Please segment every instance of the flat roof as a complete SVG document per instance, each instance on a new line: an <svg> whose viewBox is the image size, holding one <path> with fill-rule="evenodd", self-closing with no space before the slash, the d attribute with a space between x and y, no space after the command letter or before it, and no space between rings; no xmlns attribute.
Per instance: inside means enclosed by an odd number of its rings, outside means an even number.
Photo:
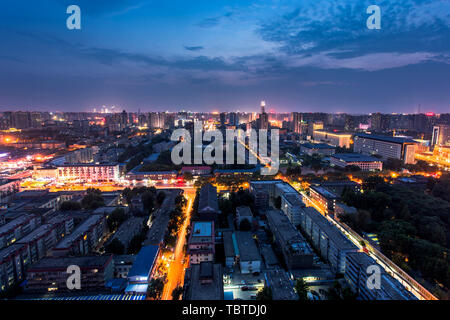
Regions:
<svg viewBox="0 0 450 320"><path fill-rule="evenodd" d="M157 256L159 251L159 245L148 245L142 247L138 254L134 263L128 274L128 278L135 277L147 277L152 269Z"/></svg>
<svg viewBox="0 0 450 320"><path fill-rule="evenodd" d="M235 231L236 236L237 244L239 248L240 256L240 261L260 261L261 259L258 248L257 247L250 231Z"/></svg>
<svg viewBox="0 0 450 320"><path fill-rule="evenodd" d="M212 222L210 221L194 221L193 225L192 234L193 237L211 237L212 233Z"/></svg>
<svg viewBox="0 0 450 320"><path fill-rule="evenodd" d="M354 137L358 137L367 139L371 139L389 142L401 144L406 143L416 143L413 139L405 137L399 137L387 136L371 134L361 133L356 133Z"/></svg>
<svg viewBox="0 0 450 320"><path fill-rule="evenodd" d="M66 271L69 265L77 265L81 268L101 268L108 264L112 259L113 255L111 253L110 255L94 256L88 256L66 257L45 257L29 267L28 272L33 272L50 270L62 270Z"/></svg>
<svg viewBox="0 0 450 320"><path fill-rule="evenodd" d="M309 188L314 190L327 198L335 199L339 197L334 193L330 191L324 187L311 185Z"/></svg>
<svg viewBox="0 0 450 320"><path fill-rule="evenodd" d="M310 149L335 149L337 148L328 144L322 143L305 143L300 146L302 147Z"/></svg>
<svg viewBox="0 0 450 320"><path fill-rule="evenodd" d="M379 159L374 157L357 153L341 153L337 154L334 154L330 156L332 157L342 161L349 162L372 162L376 161L379 162L383 161Z"/></svg>
<svg viewBox="0 0 450 320"><path fill-rule="evenodd" d="M228 257L234 257L235 255L234 245L233 244L232 231L224 231L223 233L223 237L225 256Z"/></svg>
<svg viewBox="0 0 450 320"><path fill-rule="evenodd" d="M79 225L72 233L64 237L55 247L57 249L61 249L70 247L73 241L74 241L79 237L83 235L93 226L100 222L104 217L103 215L96 215L98 214L90 216L87 220L86 220Z"/></svg>
<svg viewBox="0 0 450 320"><path fill-rule="evenodd" d="M236 211L240 213L238 214L243 217L253 217L251 210L248 206L241 206L236 208Z"/></svg>
<svg viewBox="0 0 450 320"><path fill-rule="evenodd" d="M319 228L323 232L327 235L330 240L334 242L337 247L342 250L354 250L358 248L347 238L330 222L318 211L312 207L305 207L304 211Z"/></svg>
<svg viewBox="0 0 450 320"><path fill-rule="evenodd" d="M54 226L50 224L44 224L39 227L26 236L18 240L17 243L28 243L40 238L45 235L49 232L54 229Z"/></svg>
<svg viewBox="0 0 450 320"><path fill-rule="evenodd" d="M16 228L20 225L26 222L35 216L31 214L23 214L11 221L0 227L0 235L1 235L15 229Z"/></svg>
<svg viewBox="0 0 450 320"><path fill-rule="evenodd" d="M188 300L223 300L224 298L223 278L222 273L222 266L219 264L214 264L212 267L212 283L202 283L200 279L201 277L201 265L205 263L203 262L199 264L194 264L189 267L186 271L185 286L187 285L187 293L185 298Z"/></svg>
<svg viewBox="0 0 450 320"><path fill-rule="evenodd" d="M17 243L13 243L15 244L12 244L7 247L0 250L0 261L5 258L6 258L16 251L21 249L27 246L26 244Z"/></svg>

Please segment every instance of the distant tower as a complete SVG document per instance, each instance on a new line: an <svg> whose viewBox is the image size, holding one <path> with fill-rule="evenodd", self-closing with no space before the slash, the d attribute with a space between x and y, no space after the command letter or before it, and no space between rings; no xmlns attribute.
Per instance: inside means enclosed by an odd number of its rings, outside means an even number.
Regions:
<svg viewBox="0 0 450 320"><path fill-rule="evenodd" d="M265 112L265 108L266 104L265 101L261 101L261 114L264 114Z"/></svg>

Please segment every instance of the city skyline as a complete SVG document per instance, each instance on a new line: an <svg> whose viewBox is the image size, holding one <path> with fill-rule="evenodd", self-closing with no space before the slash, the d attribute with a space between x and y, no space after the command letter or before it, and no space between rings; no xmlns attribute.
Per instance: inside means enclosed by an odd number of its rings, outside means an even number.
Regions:
<svg viewBox="0 0 450 320"><path fill-rule="evenodd" d="M368 1L348 1L344 4L331 4L325 1L220 1L212 3L198 1L194 7L180 0L162 4L149 1L58 1L46 0L39 3L39 11L25 1L5 1L0 12L1 29L0 82L0 111L15 110L37 110L86 112L103 105L116 105L128 111L177 111L181 108L198 112L217 111L234 111L257 112L259 100L266 100L269 109L284 112L387 113L409 113L424 112L444 113L449 110L450 90L448 79L449 66L450 6L449 1L383 1L377 4L381 7L381 30L368 30L366 25ZM75 3L81 7L81 30L67 30L66 25L66 7Z"/></svg>

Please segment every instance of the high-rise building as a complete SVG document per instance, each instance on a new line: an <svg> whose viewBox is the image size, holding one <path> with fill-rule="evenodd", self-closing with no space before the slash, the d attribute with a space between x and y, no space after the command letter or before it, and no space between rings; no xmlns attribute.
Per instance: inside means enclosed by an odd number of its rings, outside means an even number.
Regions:
<svg viewBox="0 0 450 320"><path fill-rule="evenodd" d="M437 146L442 146L449 145L450 143L450 126L446 125L437 125L433 127L432 135L432 139L431 143L432 147Z"/></svg>
<svg viewBox="0 0 450 320"><path fill-rule="evenodd" d="M266 104L265 101L261 101L261 114L264 114L265 112L265 108Z"/></svg>
<svg viewBox="0 0 450 320"><path fill-rule="evenodd" d="M292 112L292 131L295 133L301 134L302 132L302 128L301 124L302 120L302 116L300 113L296 112Z"/></svg>

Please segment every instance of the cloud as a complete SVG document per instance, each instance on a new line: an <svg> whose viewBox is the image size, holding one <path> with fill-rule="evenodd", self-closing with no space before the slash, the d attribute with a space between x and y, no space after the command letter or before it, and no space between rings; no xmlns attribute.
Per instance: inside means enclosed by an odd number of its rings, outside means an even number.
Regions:
<svg viewBox="0 0 450 320"><path fill-rule="evenodd" d="M414 53L418 51L424 51L436 53L450 52L450 1L412 0L390 1L384 0L377 3L381 9L381 30L367 30L366 25L366 9L374 1L362 0L349 0L341 4L325 0L304 1L297 7L278 18L262 23L259 27L257 32L264 40L280 44L281 51L289 55L310 54L316 54L334 50L341 50L335 55L335 59L345 59L354 58L372 53Z"/></svg>
<svg viewBox="0 0 450 320"><path fill-rule="evenodd" d="M185 49L189 51L198 51L204 49L204 47L202 46L184 46Z"/></svg>
<svg viewBox="0 0 450 320"><path fill-rule="evenodd" d="M221 21L227 19L227 18L231 18L234 14L233 12L226 12L226 13L220 16L206 18L200 21L195 25L202 28L211 28L216 26L220 24Z"/></svg>

